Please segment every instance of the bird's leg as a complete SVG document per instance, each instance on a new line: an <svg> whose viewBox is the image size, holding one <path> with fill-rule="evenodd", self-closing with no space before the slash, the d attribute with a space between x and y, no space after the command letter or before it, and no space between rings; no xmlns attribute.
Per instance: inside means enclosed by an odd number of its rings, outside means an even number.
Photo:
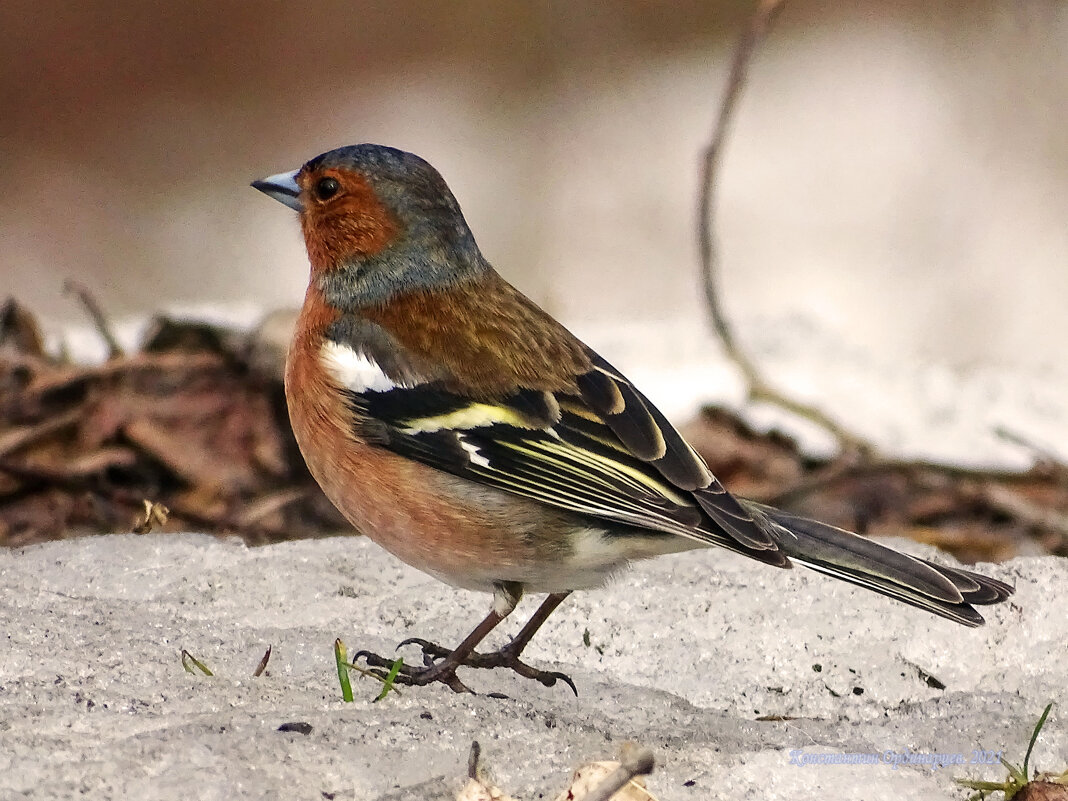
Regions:
<svg viewBox="0 0 1068 801"><path fill-rule="evenodd" d="M565 674L559 672L539 670L520 661L519 656L534 635L551 614L568 596L569 592L550 594L513 639L499 650L491 653L478 653L471 649L461 662L464 666L488 669L503 667L509 668L521 676L533 679L547 686L553 686L559 680L567 684L577 696L577 690L572 680ZM416 644L421 646L426 664L438 665L433 660L443 658L448 661L455 653L420 638L410 638L398 645Z"/></svg>
<svg viewBox="0 0 1068 801"><path fill-rule="evenodd" d="M410 642L416 642L423 646L425 667L403 665L395 678L396 683L420 686L436 682L444 683L456 692L473 692L456 677L456 671L474 652L475 647L503 620L514 610L522 595L522 585L514 582L502 582L495 585L493 609L457 647L450 651L434 644L420 640L405 640L398 647ZM366 651L360 651L354 657L354 661L363 658L375 674L385 679L386 673L381 671L391 669L395 661ZM434 661L431 653L442 657L440 661Z"/></svg>

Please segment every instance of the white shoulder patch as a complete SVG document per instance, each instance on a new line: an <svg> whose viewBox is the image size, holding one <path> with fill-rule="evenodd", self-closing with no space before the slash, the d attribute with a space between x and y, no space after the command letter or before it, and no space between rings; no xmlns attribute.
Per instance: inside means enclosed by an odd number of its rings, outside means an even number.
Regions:
<svg viewBox="0 0 1068 801"><path fill-rule="evenodd" d="M325 369L341 386L357 393L363 393L369 391L383 392L391 390L399 386L386 375L375 361L344 344L329 340L323 344L320 354L320 358Z"/></svg>

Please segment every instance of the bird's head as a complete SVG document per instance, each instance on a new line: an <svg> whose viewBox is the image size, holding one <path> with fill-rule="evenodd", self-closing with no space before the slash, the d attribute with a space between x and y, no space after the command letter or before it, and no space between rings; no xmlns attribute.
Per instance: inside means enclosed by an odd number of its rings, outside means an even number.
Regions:
<svg viewBox="0 0 1068 801"><path fill-rule="evenodd" d="M479 276L491 268L482 257L453 194L437 170L418 156L393 148L369 143L335 149L309 160L299 169L252 182L252 186L299 212L313 278L333 305L345 309L383 302L399 293L444 287Z"/></svg>

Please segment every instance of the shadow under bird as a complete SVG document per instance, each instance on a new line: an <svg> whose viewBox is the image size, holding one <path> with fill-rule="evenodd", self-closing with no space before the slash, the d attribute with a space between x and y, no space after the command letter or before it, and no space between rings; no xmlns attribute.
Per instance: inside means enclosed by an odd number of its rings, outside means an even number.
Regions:
<svg viewBox="0 0 1068 801"><path fill-rule="evenodd" d="M984 623L975 606L1004 602L1014 588L987 576L903 554L841 529L737 497L728 492L666 418L619 371L498 275L482 255L454 197L439 173L423 159L391 147L363 144L331 150L295 170L253 182L252 186L298 212L312 273L287 360L285 386L293 432L312 474L335 505L358 530L412 566L455 586L493 593L492 610L461 644L450 650L420 639L424 665L403 667L396 681L420 685L440 681L456 691L470 691L457 675L458 667L504 667L550 686L568 676L526 665L519 657L532 636L572 590L597 587L634 560L717 545L775 567L789 568L794 561L970 627ZM528 591L549 595L516 637L495 653L474 650ZM362 651L359 656L382 674L394 661Z"/></svg>

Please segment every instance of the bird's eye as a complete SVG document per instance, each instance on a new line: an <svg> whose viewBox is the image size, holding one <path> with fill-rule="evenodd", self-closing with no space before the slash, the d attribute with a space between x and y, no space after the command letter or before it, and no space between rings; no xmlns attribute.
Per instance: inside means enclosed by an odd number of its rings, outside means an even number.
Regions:
<svg viewBox="0 0 1068 801"><path fill-rule="evenodd" d="M334 196L340 189L340 184L336 179L329 177L320 179L315 186L315 193L320 200L327 200Z"/></svg>

